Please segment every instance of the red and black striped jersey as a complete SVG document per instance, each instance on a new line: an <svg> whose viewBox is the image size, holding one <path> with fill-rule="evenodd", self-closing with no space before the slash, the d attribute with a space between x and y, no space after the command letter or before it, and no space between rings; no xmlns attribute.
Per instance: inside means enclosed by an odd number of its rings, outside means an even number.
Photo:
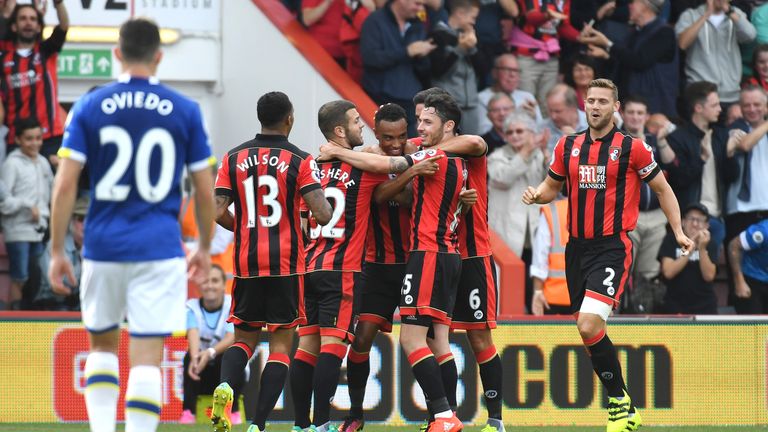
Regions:
<svg viewBox="0 0 768 432"><path fill-rule="evenodd" d="M389 178L385 175L365 172L340 161L318 162L320 180L326 195L333 207L332 217L328 224L320 226L313 218L309 218L309 242L306 248L307 271L325 270L348 271L361 271L373 193L375 187Z"/></svg>
<svg viewBox="0 0 768 432"><path fill-rule="evenodd" d="M478 197L477 201L463 217L458 229L459 247L462 258L468 258L482 256L488 256L492 254L490 242L488 219L488 197L487 174L487 158L485 155L466 159L469 172L468 189L476 189Z"/></svg>
<svg viewBox="0 0 768 432"><path fill-rule="evenodd" d="M641 140L625 134L614 127L607 135L592 142L588 131L579 134L563 136L556 144L548 175L558 181L566 181L569 201L568 214L569 232L572 237L586 239L610 236L635 229L639 212L640 180L649 181L659 173L660 169L654 159L652 148Z"/></svg>
<svg viewBox="0 0 768 432"><path fill-rule="evenodd" d="M370 220L366 243L367 243L366 261L381 264L406 264L408 252L410 248L411 216L411 207L402 205L394 201L379 204L372 200Z"/></svg>
<svg viewBox="0 0 768 432"><path fill-rule="evenodd" d="M35 44L28 55L21 55L12 41L3 41L0 45L0 61L2 61L2 80L0 80L0 94L5 112L5 123L9 129L7 136L7 143L13 143L16 135L14 124L18 118L33 117L40 123L44 139L64 135L64 120L61 114L58 99L58 80L57 69L58 55L62 48L66 38L66 32L56 25L51 35L45 40Z"/></svg>
<svg viewBox="0 0 768 432"><path fill-rule="evenodd" d="M410 156L414 163L418 163L428 158L442 154L446 156L436 161L439 167L438 171L432 176L417 176L413 182L413 194L411 250L439 252L458 253L458 240L457 229L459 224L461 211L459 199L459 194L466 186L468 171L466 161L457 155L440 150L431 148L416 152Z"/></svg>
<svg viewBox="0 0 768 432"><path fill-rule="evenodd" d="M321 187L317 165L312 156L290 143L284 135L259 135L255 138L229 151L222 160L216 178L216 194L232 197L235 207L235 218L234 234L235 240L234 273L236 277L286 276L305 273L305 256L300 217L300 204L302 195Z"/></svg>
<svg viewBox="0 0 768 432"><path fill-rule="evenodd" d="M518 5L520 10L519 15L521 19L520 27L523 33L537 40L545 42L551 40L555 41L561 38L575 42L579 35L579 31L574 28L569 19L562 21L550 18L546 11L549 9L553 11L558 12L570 17L571 7L571 0L517 0ZM532 56L539 50L535 48L523 47L515 46L513 41L512 48L518 55Z"/></svg>

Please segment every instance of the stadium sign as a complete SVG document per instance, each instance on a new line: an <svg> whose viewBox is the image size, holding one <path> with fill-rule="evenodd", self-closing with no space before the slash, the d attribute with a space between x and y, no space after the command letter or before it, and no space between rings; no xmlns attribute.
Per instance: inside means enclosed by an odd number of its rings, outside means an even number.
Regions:
<svg viewBox="0 0 768 432"><path fill-rule="evenodd" d="M703 323L686 322L620 323L616 320L611 325L611 337L616 343L629 389L647 424L682 425L768 425L768 323L722 321ZM604 425L606 398L572 322L525 322L502 324L494 332L495 345L501 354L504 371L503 404L505 421L520 426ZM78 323L4 321L0 321L0 363L0 380L6 388L17 389L14 398L0 399L0 414L5 422L80 422L88 420L83 397L85 360L88 348L87 333ZM371 367L365 398L366 420L396 425L422 421L425 407L422 392L414 382L405 357L398 344L399 328L396 324L392 334L378 336L370 353ZM458 395L460 417L469 423L483 423L485 419L481 385L473 355L463 334L452 334L451 345L459 372ZM175 421L181 413L182 393L182 362L186 349L185 338L175 337L166 340L162 369L163 383L163 421ZM246 398L256 395L261 370L268 356L266 340L258 348L252 362L251 377L244 391ZM340 384L333 400L332 418L343 418L350 404L343 370ZM288 387L282 394L270 421L293 421ZM119 417L123 416L122 399L128 374L127 334L123 334L120 349L120 380L122 387Z"/></svg>
<svg viewBox="0 0 768 432"><path fill-rule="evenodd" d="M58 76L61 78L100 78L109 79L112 75L112 67L113 63L111 50L107 49L65 49L58 55Z"/></svg>
<svg viewBox="0 0 768 432"><path fill-rule="evenodd" d="M129 18L140 16L152 17L162 28L168 28L191 32L203 32L216 33L220 31L221 4L222 0L75 0L66 2L71 26L109 26L116 27ZM49 7L45 16L45 23L57 23L55 8Z"/></svg>

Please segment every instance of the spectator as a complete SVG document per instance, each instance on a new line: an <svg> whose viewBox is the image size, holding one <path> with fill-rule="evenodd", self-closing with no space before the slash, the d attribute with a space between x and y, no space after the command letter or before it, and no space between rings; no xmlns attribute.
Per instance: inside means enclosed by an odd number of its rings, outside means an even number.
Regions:
<svg viewBox="0 0 768 432"><path fill-rule="evenodd" d="M624 42L612 41L602 33L589 27L585 29L582 42L589 44L589 55L611 61L614 65L620 88L620 94L629 95L643 95L648 101L649 112L660 112L673 117L676 113L676 100L678 92L678 56L674 32L659 16L665 0L633 0L629 5L629 22L635 26Z"/></svg>
<svg viewBox="0 0 768 432"><path fill-rule="evenodd" d="M669 182L675 192L681 208L685 210L689 205L700 203L706 206L711 219L709 224L713 243L717 246L721 245L725 235L724 226L720 218L724 211L725 186L732 181L737 173L737 161L727 155L729 137L726 129L713 125L717 120L721 110L716 84L707 82L698 82L689 85L685 90L684 97L690 115L689 122L668 136L667 140L675 156L671 163L666 166L669 176Z"/></svg>
<svg viewBox="0 0 768 432"><path fill-rule="evenodd" d="M344 0L302 0L302 7L301 12L303 22L309 32L320 45L324 48L327 53L333 57L340 66L344 67L345 63L344 53L340 38L340 29L343 21L342 17L344 8Z"/></svg>
<svg viewBox="0 0 768 432"><path fill-rule="evenodd" d="M531 306L532 315L556 314L571 315L569 292L565 276L565 247L569 238L567 223L567 211L568 203L566 199L562 198L541 207L541 214L532 244L532 262L530 269L534 291Z"/></svg>
<svg viewBox="0 0 768 432"><path fill-rule="evenodd" d="M743 119L743 115L740 104L734 104L729 106L727 111L725 125L730 128L738 120Z"/></svg>
<svg viewBox="0 0 768 432"><path fill-rule="evenodd" d="M595 61L590 57L582 54L578 54L570 62L565 78L565 83L574 88L577 96L578 109L584 112L584 100L586 97L586 91L589 84L592 80L596 78L596 68Z"/></svg>
<svg viewBox="0 0 768 432"><path fill-rule="evenodd" d="M183 379L183 411L178 423L187 424L195 423L197 399L200 394L211 394L219 382L222 354L234 341L234 325L227 320L232 301L231 296L225 294L226 278L225 271L219 266L213 263L208 280L200 288L200 298L187 300L187 332L188 350L183 361L184 374ZM234 387L234 402L230 419L234 425L241 424L242 420L239 411L239 388L245 381L246 371L241 384Z"/></svg>
<svg viewBox="0 0 768 432"><path fill-rule="evenodd" d="M504 129L504 123L507 116L515 110L515 103L508 94L502 92L498 92L493 95L488 103L488 118L493 126L492 129L482 136L487 144L489 154L506 144Z"/></svg>
<svg viewBox="0 0 768 432"><path fill-rule="evenodd" d="M565 84L558 84L550 90L546 98L547 110L550 116L541 123L543 127L549 130L550 134L548 140L547 149L552 152L559 138L566 134L570 134L581 131L587 128L586 114L582 111L578 109L577 95L574 89Z"/></svg>
<svg viewBox="0 0 768 432"><path fill-rule="evenodd" d="M21 309L22 288L29 277L30 262L37 263L43 251L42 239L47 228L53 176L50 166L40 152L43 140L41 127L34 118L19 118L15 126L17 148L9 154L0 171L0 179L7 186L9 194L3 202L1 208L3 233L9 258L11 282L9 302L11 309Z"/></svg>
<svg viewBox="0 0 768 432"><path fill-rule="evenodd" d="M753 75L746 80L744 86L759 86L768 92L768 44L760 44L755 49L753 53L753 60L752 67Z"/></svg>
<svg viewBox="0 0 768 432"><path fill-rule="evenodd" d="M34 4L17 4L9 20L10 24L8 38L2 44L2 78L0 88L0 97L3 103L0 109L0 118L9 129L7 136L9 145L15 145L14 138L17 134L13 126L20 116L32 115L39 123L43 134L43 144L39 153L49 161L54 170L58 163L57 151L61 145L64 123L58 101L58 84L57 67L58 55L64 44L69 24L68 14L63 0L55 0L54 4L59 22L47 39L42 40L43 14Z"/></svg>
<svg viewBox="0 0 768 432"><path fill-rule="evenodd" d="M735 241L729 245L731 261L737 263L736 266L739 271L734 273L738 275L735 281L735 292L737 297L736 306L737 312L743 314L768 314L768 248L765 240L768 235L768 217L750 226L739 234Z"/></svg>
<svg viewBox="0 0 768 432"><path fill-rule="evenodd" d="M768 106L768 97L762 87L748 86L741 91L740 104L745 117L732 125L738 132L733 131L730 133L745 135L740 139L736 140L729 149L734 151L738 166L738 175L728 188L726 227L726 242L729 246L729 250L733 251L734 243L738 243L738 235L752 225L768 217L768 192L761 174L768 172L768 119ZM742 278L738 263L731 258L729 263L736 289ZM750 308L750 302L740 301L744 294L737 292L736 311L740 313Z"/></svg>
<svg viewBox="0 0 768 432"><path fill-rule="evenodd" d="M640 289L659 275L659 263L657 259L658 252L665 235L665 228L667 221L656 195L647 183L642 183L640 190L640 201L638 221L635 230L629 232L629 236L633 243L634 258L633 277L634 282L633 289ZM621 113L623 121L623 129L631 136L643 139L654 150L654 157L657 161L663 160L657 147L657 137L645 131L645 124L649 118L648 106L644 99L636 96L628 96L621 108ZM665 148L669 145L664 143ZM665 132L666 128L660 130ZM649 313L654 311L643 311Z"/></svg>
<svg viewBox="0 0 768 432"><path fill-rule="evenodd" d="M508 144L494 151L487 159L489 183L488 181L489 224L499 235L511 250L526 263L526 305L531 305L532 286L529 274L532 256L531 247L539 218L540 206L527 206L521 202L520 197L529 184L536 184L544 179L546 175L549 159L542 147L544 143L537 134L536 125L528 114L518 110L507 118L504 125L505 135Z"/></svg>
<svg viewBox="0 0 768 432"><path fill-rule="evenodd" d="M488 104L493 94L499 92L505 93L512 98L517 108L529 112L531 116L535 117L536 122L542 121L542 115L535 98L532 93L518 89L520 78L520 70L517 58L515 55L507 53L501 55L495 59L492 71L493 85L489 88L485 89L478 94L480 102L479 114L480 118L480 133L483 134L491 130L493 126L487 116L487 112Z"/></svg>
<svg viewBox="0 0 768 432"><path fill-rule="evenodd" d="M503 42L504 25L511 25L511 19L518 17L519 11L516 0L480 0L480 10L475 28L477 33L478 43L478 49L483 53L482 59L488 63L482 65L482 74L479 75L480 81L480 88L485 88L492 84L488 81L490 78L489 73L493 67L492 60L505 52L506 48Z"/></svg>
<svg viewBox="0 0 768 432"><path fill-rule="evenodd" d="M718 245L711 241L711 235L708 229L710 217L705 206L695 203L688 206L683 213L682 225L683 231L695 244L695 248L690 254L683 254L672 233L667 234L659 251L658 258L661 263L661 272L667 288L664 304L665 313L674 314L717 314L717 299L712 282L716 274L716 262L718 258Z"/></svg>
<svg viewBox="0 0 768 432"><path fill-rule="evenodd" d="M363 88L379 106L385 103L396 103L405 109L408 116L408 126L409 136L416 136L416 119L414 115L415 109L411 97L423 88L418 75L427 75L429 69L428 54L437 47L427 39L424 26L417 17L423 5L423 0L393 0L385 6L373 12L364 23L361 32L360 46L364 68L363 77Z"/></svg>
<svg viewBox="0 0 768 432"><path fill-rule="evenodd" d="M429 54L432 76L432 85L443 89L449 92L459 105L462 111L461 132L468 134L477 134L479 117L478 108L478 75L482 74L483 65L482 54L477 47L477 39L474 27L479 10L479 0L447 0L450 12L447 22L440 22L435 25L431 35L438 47Z"/></svg>
<svg viewBox="0 0 768 432"><path fill-rule="evenodd" d="M82 260L82 250L84 235L84 225L90 201L88 194L83 194L76 200L73 210L73 215L65 241L65 251L73 266L74 281L65 280L64 284L70 289L71 294L64 296L54 294L51 287L47 272L41 272L41 285L35 301L35 308L46 310L68 310L79 311L79 288ZM40 269L47 269L50 263L51 247L49 242L39 260Z"/></svg>
<svg viewBox="0 0 768 432"><path fill-rule="evenodd" d="M341 24L339 30L339 37L344 55L345 59L345 68L347 72L356 82L362 83L363 69L362 57L360 51L360 34L363 24L372 11L376 9L376 4L371 0L352 0L344 2L344 6Z"/></svg>
<svg viewBox="0 0 768 432"><path fill-rule="evenodd" d="M725 109L731 104L737 101L742 66L739 44L751 42L756 37L756 30L742 10L731 5L729 0L707 0L705 4L689 9L682 13L675 27L679 48L686 51L685 75L688 83L707 81L717 85L719 98Z"/></svg>
<svg viewBox="0 0 768 432"><path fill-rule="evenodd" d="M517 0L520 11L520 28L514 27L511 32L509 40L510 48L518 54L521 72L520 81L520 89L533 93L540 104L544 105L545 97L553 86L557 85L559 68L558 59L560 48L559 37L574 42L578 40L579 32L570 23L571 0L533 2L524 0Z"/></svg>

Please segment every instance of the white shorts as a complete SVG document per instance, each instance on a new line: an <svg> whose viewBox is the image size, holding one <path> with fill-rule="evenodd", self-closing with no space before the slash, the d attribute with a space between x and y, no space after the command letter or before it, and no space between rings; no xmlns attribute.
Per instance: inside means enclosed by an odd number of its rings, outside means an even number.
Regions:
<svg viewBox="0 0 768 432"><path fill-rule="evenodd" d="M142 337L165 336L184 331L186 326L187 268L185 257L142 262L108 262L87 260L83 260L80 292L82 319L87 330L92 333L101 333L118 328L127 316L130 335Z"/></svg>

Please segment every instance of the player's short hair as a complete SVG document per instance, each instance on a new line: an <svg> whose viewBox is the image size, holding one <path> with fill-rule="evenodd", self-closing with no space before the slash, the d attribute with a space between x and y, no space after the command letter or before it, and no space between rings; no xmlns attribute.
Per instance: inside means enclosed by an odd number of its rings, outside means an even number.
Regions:
<svg viewBox="0 0 768 432"><path fill-rule="evenodd" d="M15 133L17 137L22 136L24 132L28 130L37 128L41 128L39 121L35 117L29 116L31 117L26 117L18 118L14 123Z"/></svg>
<svg viewBox="0 0 768 432"><path fill-rule="evenodd" d="M377 127L381 121L392 122L396 122L400 120L407 120L407 115L404 109L399 105L392 103L388 103L381 106L376 113L374 117L374 122Z"/></svg>
<svg viewBox="0 0 768 432"><path fill-rule="evenodd" d="M273 91L263 95L258 99L257 106L257 117L262 126L266 128L272 128L277 126L287 118L293 111L293 106L287 95L278 91Z"/></svg>
<svg viewBox="0 0 768 432"><path fill-rule="evenodd" d="M717 85L711 82L705 81L693 82L685 88L683 98L686 103L686 107L689 115L693 114L695 105L700 104L704 104L709 95L718 90Z"/></svg>
<svg viewBox="0 0 768 432"><path fill-rule="evenodd" d="M445 123L446 121L453 120L455 124L454 132L458 132L458 128L460 124L462 114L459 106L452 96L445 94L433 94L428 96L424 103L424 109L433 108L437 116Z"/></svg>
<svg viewBox="0 0 768 432"><path fill-rule="evenodd" d="M357 108L352 102L345 100L336 100L323 104L318 112L318 125L322 133L326 139L331 139L334 135L334 130L336 126L341 126L347 129L348 121L346 114L349 110Z"/></svg>
<svg viewBox="0 0 768 432"><path fill-rule="evenodd" d="M608 79L603 78L599 78L591 81L588 86L587 91L592 88L603 88L607 89L612 90L614 101L619 101L618 89L614 82Z"/></svg>
<svg viewBox="0 0 768 432"><path fill-rule="evenodd" d="M439 87L432 87L427 89L417 92L414 96L412 100L415 105L424 104L428 96L435 94L439 94L450 95L450 93L443 89Z"/></svg>
<svg viewBox="0 0 768 432"><path fill-rule="evenodd" d="M148 18L139 17L130 19L123 23L119 32L119 46L123 59L128 62L147 63L151 63L160 46L160 37L159 28L156 23Z"/></svg>
<svg viewBox="0 0 768 432"><path fill-rule="evenodd" d="M630 95L624 99L622 107L622 112L626 106L631 103L640 104L642 104L646 109L647 110L649 109L649 105L647 99L642 96L638 95Z"/></svg>
<svg viewBox="0 0 768 432"><path fill-rule="evenodd" d="M24 4L16 4L8 20L8 25L15 24L18 18L20 11L25 8L29 8L35 11L41 29L44 28L44 17L41 11L31 3L26 3ZM17 37L17 32L11 31L10 27L7 33L6 39L9 40L15 41ZM39 41L42 37L42 32L39 32L36 38Z"/></svg>
<svg viewBox="0 0 768 432"><path fill-rule="evenodd" d="M446 5L451 14L460 9L464 9L479 8L480 6L480 0L447 0Z"/></svg>

